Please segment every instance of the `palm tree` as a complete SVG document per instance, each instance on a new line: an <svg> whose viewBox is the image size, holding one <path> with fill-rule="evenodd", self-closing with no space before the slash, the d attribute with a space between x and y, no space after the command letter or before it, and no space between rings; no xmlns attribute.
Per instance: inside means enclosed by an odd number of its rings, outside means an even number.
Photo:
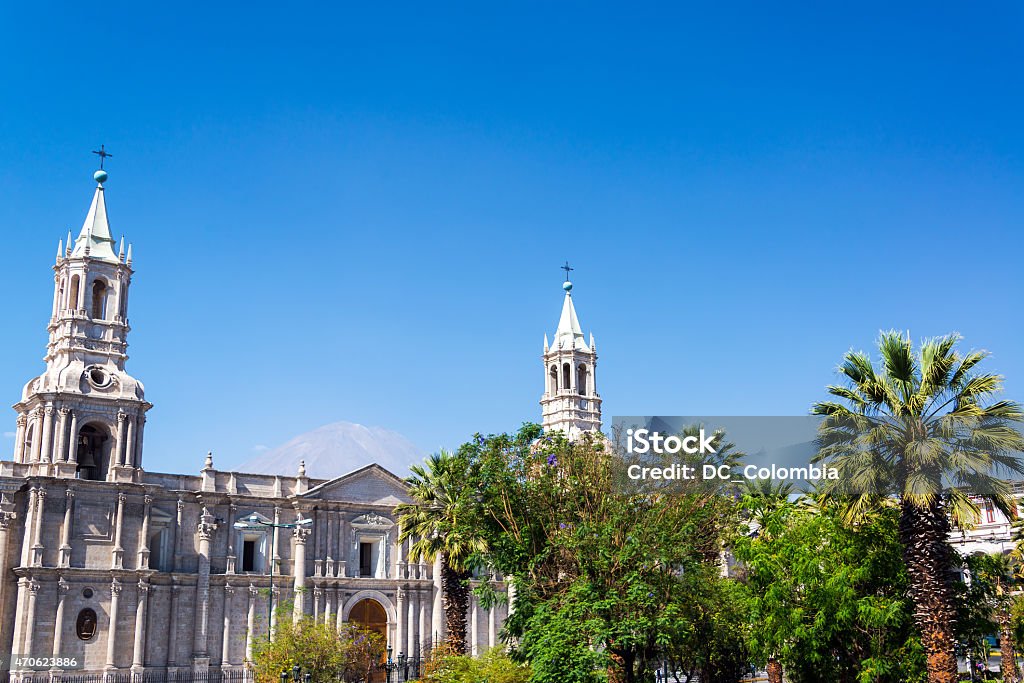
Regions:
<svg viewBox="0 0 1024 683"><path fill-rule="evenodd" d="M446 621L447 643L459 653L465 653L467 616L470 597L471 557L486 550L486 545L474 531L472 520L476 506L474 496L468 484L466 463L456 455L446 451L428 457L426 466L416 465L411 467L412 475L407 481L413 502L400 504L396 508L400 527L399 542L414 539L409 552L410 561L433 561L440 557L442 601Z"/></svg>
<svg viewBox="0 0 1024 683"><path fill-rule="evenodd" d="M1002 376L974 371L988 353L979 350L962 355L955 349L960 337L954 334L924 342L915 355L909 337L894 331L882 333L878 343L882 367L876 369L867 353L849 351L838 369L846 384L826 389L836 399L815 404L811 412L825 417L819 430L819 460L839 470L840 479L827 482L825 494L844 499L853 518L889 496L897 497L901 509L899 533L916 608L915 618L925 653L929 683L952 683L958 679L953 633L952 550L947 541L952 523L965 528L978 520L979 509L973 499L987 499L1012 519L1017 509L1008 484L995 476L1006 471L1024 472L1017 454L1024 449L1024 439L1016 425L1024 416L1018 403L993 398L1002 388Z"/></svg>

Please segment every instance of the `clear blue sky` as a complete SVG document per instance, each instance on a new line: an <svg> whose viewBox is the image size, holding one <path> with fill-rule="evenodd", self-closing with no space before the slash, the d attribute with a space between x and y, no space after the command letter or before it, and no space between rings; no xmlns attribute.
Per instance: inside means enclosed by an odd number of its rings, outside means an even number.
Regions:
<svg viewBox="0 0 1024 683"><path fill-rule="evenodd" d="M1024 400L1021 299L1024 202L1024 11L1018 3L864 3L848 6L717 3L714 9L635 3L408 3L238 4L98 3L5 3L0 10L0 208L6 251L0 393L14 404L25 381L42 370L56 241L85 218L98 144L113 152L107 194L112 228L135 243L130 370L147 385L146 467L153 470L196 471L208 449L225 468L309 428L342 419L394 428L426 450L456 445L471 433L501 431L539 417L542 335L553 331L561 303L561 262L571 260L581 324L597 336L606 419L615 414L802 414L822 393L844 351L870 346L881 328L909 329L915 339L959 330L968 346L992 350L990 368L1006 374L1009 397Z"/></svg>

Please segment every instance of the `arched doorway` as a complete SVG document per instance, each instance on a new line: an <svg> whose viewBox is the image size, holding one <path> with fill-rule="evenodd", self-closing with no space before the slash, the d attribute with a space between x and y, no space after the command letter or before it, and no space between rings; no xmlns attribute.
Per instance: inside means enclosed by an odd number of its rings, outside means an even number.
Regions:
<svg viewBox="0 0 1024 683"><path fill-rule="evenodd" d="M388 627L387 615L382 605L372 598L365 598L354 605L350 611L348 621L359 625L362 629L378 633L386 640Z"/></svg>
<svg viewBox="0 0 1024 683"><path fill-rule="evenodd" d="M379 602L371 598L365 598L354 604L349 613L348 622L358 625L362 629L380 634L386 644L388 636L388 621L386 611ZM379 683L385 680L384 672L377 672L370 683Z"/></svg>

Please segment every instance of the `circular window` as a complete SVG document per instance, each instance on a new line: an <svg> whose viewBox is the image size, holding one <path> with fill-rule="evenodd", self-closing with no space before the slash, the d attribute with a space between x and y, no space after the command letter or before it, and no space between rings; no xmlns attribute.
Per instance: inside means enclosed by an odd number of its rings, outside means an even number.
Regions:
<svg viewBox="0 0 1024 683"><path fill-rule="evenodd" d="M93 589L86 587L88 588L84 588L82 592L82 596L86 599L88 599L92 598L94 593Z"/></svg>
<svg viewBox="0 0 1024 683"><path fill-rule="evenodd" d="M90 608L85 608L79 614L76 623L76 633L81 640L90 640L95 636L97 628L97 616L95 611Z"/></svg>
<svg viewBox="0 0 1024 683"><path fill-rule="evenodd" d="M98 389L105 389L111 386L113 382L112 376L105 370L101 367L95 366L86 368L85 376L90 385Z"/></svg>

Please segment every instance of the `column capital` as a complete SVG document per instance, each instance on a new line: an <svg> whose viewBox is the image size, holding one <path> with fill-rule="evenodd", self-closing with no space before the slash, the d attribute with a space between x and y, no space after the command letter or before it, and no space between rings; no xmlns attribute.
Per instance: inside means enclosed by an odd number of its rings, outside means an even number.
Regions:
<svg viewBox="0 0 1024 683"><path fill-rule="evenodd" d="M250 583L248 590L250 601L255 599L259 594L259 590L254 584Z"/></svg>
<svg viewBox="0 0 1024 683"><path fill-rule="evenodd" d="M117 497L119 505L123 505L127 500L127 494L122 491L119 491Z"/></svg>
<svg viewBox="0 0 1024 683"><path fill-rule="evenodd" d="M27 414L19 414L16 419L16 425L20 427L26 426L28 422L28 418Z"/></svg>
<svg viewBox="0 0 1024 683"><path fill-rule="evenodd" d="M54 412L54 408L52 405L49 405L45 406L44 411L45 415L49 416L53 414Z"/></svg>
<svg viewBox="0 0 1024 683"><path fill-rule="evenodd" d="M140 596L144 597L147 596L149 591L152 585L143 579L140 579L137 585L137 587L140 593Z"/></svg>
<svg viewBox="0 0 1024 683"><path fill-rule="evenodd" d="M218 526L213 515L208 510L204 505L200 518L200 522L197 526L197 530L201 539L207 541L211 540Z"/></svg>
<svg viewBox="0 0 1024 683"><path fill-rule="evenodd" d="M114 578L111 583L111 591L112 595L119 595L122 589L122 585L120 581L116 578Z"/></svg>
<svg viewBox="0 0 1024 683"><path fill-rule="evenodd" d="M154 499L151 495L147 494L144 497L144 505L148 507L152 505L154 501Z"/></svg>
<svg viewBox="0 0 1024 683"><path fill-rule="evenodd" d="M37 594L40 588L41 584L34 578L29 578L27 582L27 588L33 595Z"/></svg>
<svg viewBox="0 0 1024 683"><path fill-rule="evenodd" d="M65 417L71 412L70 408L66 406L62 406L59 410L59 414L63 417Z"/></svg>
<svg viewBox="0 0 1024 683"><path fill-rule="evenodd" d="M63 576L61 576L58 581L58 593L62 596L68 593L70 586Z"/></svg>
<svg viewBox="0 0 1024 683"><path fill-rule="evenodd" d="M310 528L301 527L297 527L293 529L293 536L296 542L296 543L305 544L307 539L311 532Z"/></svg>
<svg viewBox="0 0 1024 683"><path fill-rule="evenodd" d="M235 587L230 584L226 584L225 583L224 588L225 593L229 596L233 596L235 592Z"/></svg>
<svg viewBox="0 0 1024 683"><path fill-rule="evenodd" d="M127 418L127 413L123 409L119 409L118 413L116 418L118 423L123 423Z"/></svg>

